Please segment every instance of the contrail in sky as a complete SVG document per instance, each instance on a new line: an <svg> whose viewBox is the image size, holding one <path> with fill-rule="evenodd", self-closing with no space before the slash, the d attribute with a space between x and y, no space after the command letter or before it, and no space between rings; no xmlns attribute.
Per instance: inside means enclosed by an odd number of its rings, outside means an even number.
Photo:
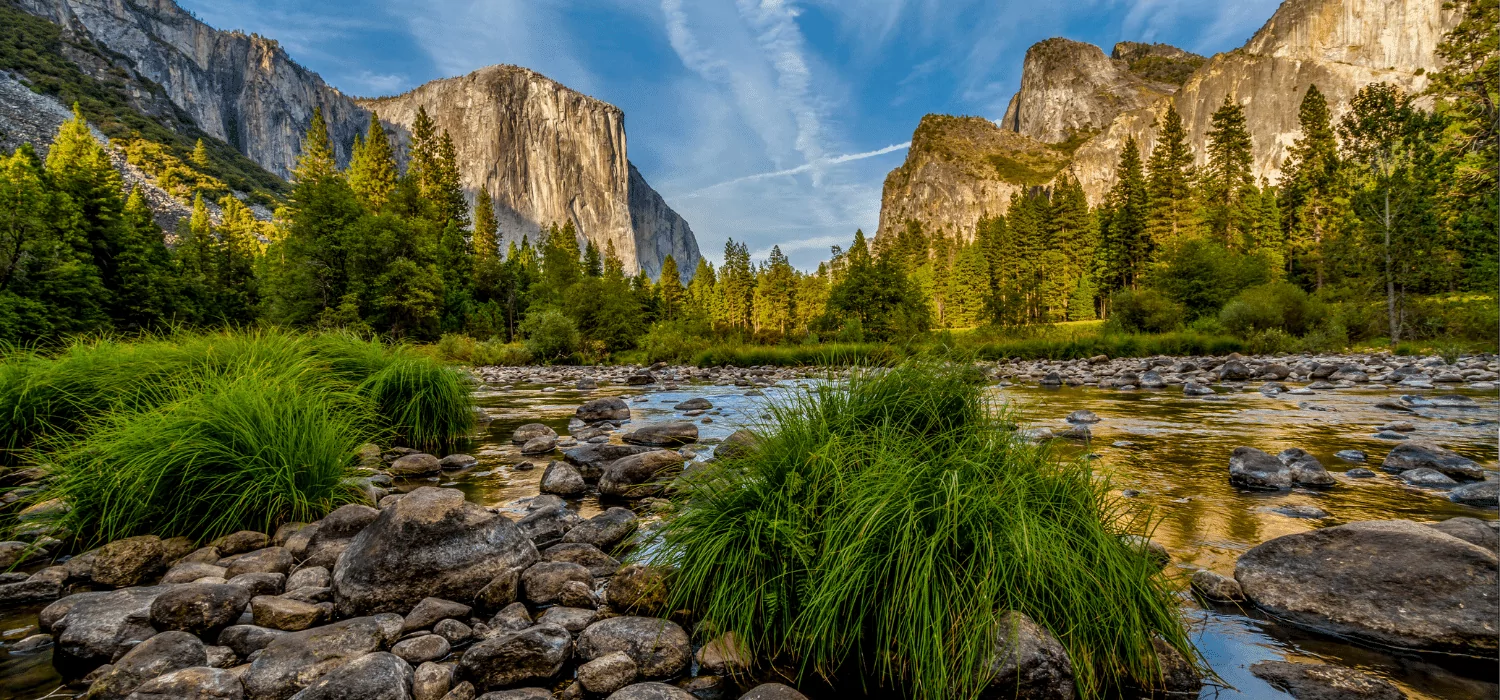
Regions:
<svg viewBox="0 0 1500 700"><path fill-rule="evenodd" d="M793 168L744 176L705 187L687 194L686 197L694 197L711 190L745 182L792 175L810 171L816 168L869 158L908 148L912 143L908 142L892 145L876 150L860 153L839 155L810 162Z"/></svg>

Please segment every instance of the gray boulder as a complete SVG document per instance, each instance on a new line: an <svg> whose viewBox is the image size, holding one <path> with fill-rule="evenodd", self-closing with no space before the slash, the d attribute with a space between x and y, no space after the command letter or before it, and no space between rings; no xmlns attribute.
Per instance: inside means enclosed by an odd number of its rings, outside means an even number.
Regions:
<svg viewBox="0 0 1500 700"><path fill-rule="evenodd" d="M1453 479L1473 481L1485 479L1484 470L1475 462L1456 453L1429 442L1417 440L1411 440L1393 448L1382 463L1382 469L1389 473L1399 474L1413 469L1426 468L1439 472Z"/></svg>
<svg viewBox="0 0 1500 700"><path fill-rule="evenodd" d="M146 681L128 696L127 700L243 700L245 696L243 685L234 672L224 669L201 666L195 666L174 671Z"/></svg>
<svg viewBox="0 0 1500 700"><path fill-rule="evenodd" d="M439 458L425 453L416 453L402 456L389 465L387 472L395 478L416 478L434 475L441 472L441 464Z"/></svg>
<svg viewBox="0 0 1500 700"><path fill-rule="evenodd" d="M439 660L447 656L451 649L451 643L445 638L436 634L427 634L399 641L391 647L391 653L411 664L420 664L426 662Z"/></svg>
<svg viewBox="0 0 1500 700"><path fill-rule="evenodd" d="M65 665L74 663L88 668L112 661L126 650L155 635L157 631L150 624L152 604L156 597L169 590L170 586L128 588L107 592L90 592L75 594L61 599L43 609L38 617L41 629L51 632L56 642L55 659Z"/></svg>
<svg viewBox="0 0 1500 700"><path fill-rule="evenodd" d="M320 520L292 537L293 542L304 532L308 532L301 563L301 567L322 567L332 570L338 558L357 535L377 519L382 511L375 508L360 504L348 504L335 510ZM296 557L296 549L289 540L288 548Z"/></svg>
<svg viewBox="0 0 1500 700"><path fill-rule="evenodd" d="M284 547L269 547L238 555L219 563L227 569L224 577L229 580L243 573L276 573L285 574L289 572L294 562L291 553Z"/></svg>
<svg viewBox="0 0 1500 700"><path fill-rule="evenodd" d="M471 606L437 598L430 597L422 600L404 617L402 629L403 633L432 628L438 622L446 619L467 617L472 611Z"/></svg>
<svg viewBox="0 0 1500 700"><path fill-rule="evenodd" d="M1231 454L1229 465L1229 477L1231 484L1239 487L1257 490L1286 490L1295 486L1326 487L1336 483L1316 457L1298 448L1287 449L1274 457L1258 449L1244 446L1235 448Z"/></svg>
<svg viewBox="0 0 1500 700"><path fill-rule="evenodd" d="M540 423L529 423L518 427L513 432L511 439L512 444L519 446L538 438L550 438L555 439L559 436L553 428Z"/></svg>
<svg viewBox="0 0 1500 700"><path fill-rule="evenodd" d="M558 675L572 650L571 635L564 629L554 625L537 625L517 632L496 636L476 643L464 652L459 662L460 673L480 687L513 685L524 681L549 679Z"/></svg>
<svg viewBox="0 0 1500 700"><path fill-rule="evenodd" d="M254 700L284 700L302 689L310 686L325 674L349 662L382 649L396 640L400 633L401 621L400 616L387 614L370 617L351 618L308 630L286 633L273 639L263 648L241 677L248 696Z"/></svg>
<svg viewBox="0 0 1500 700"><path fill-rule="evenodd" d="M661 495L670 481L681 474L685 460L679 452L668 450L655 450L615 460L604 472L599 481L600 495L634 499Z"/></svg>
<svg viewBox="0 0 1500 700"><path fill-rule="evenodd" d="M568 531L582 522L582 517L561 502L555 505L547 505L534 509L515 524L521 535L532 541L537 546L547 546L560 541ZM556 496L548 496L545 498L556 498Z"/></svg>
<svg viewBox="0 0 1500 700"><path fill-rule="evenodd" d="M412 700L412 666L393 653L374 652L357 658L327 673L311 685L292 696L292 700Z"/></svg>
<svg viewBox="0 0 1500 700"><path fill-rule="evenodd" d="M543 474L539 489L542 493L559 495L565 497L576 497L586 493L587 485L581 474L571 465L563 461L551 461Z"/></svg>
<svg viewBox="0 0 1500 700"><path fill-rule="evenodd" d="M997 629L993 657L988 665L992 678L988 694L997 696L1023 698L1070 700L1075 697L1073 671L1066 651L1051 633L1022 613L1009 610L1001 619Z"/></svg>
<svg viewBox="0 0 1500 700"><path fill-rule="evenodd" d="M173 587L157 596L150 606L150 625L159 630L181 630L197 635L205 635L211 631L224 628L234 623L245 609L251 598L249 591L243 587L230 584L200 583L188 583Z"/></svg>
<svg viewBox="0 0 1500 700"><path fill-rule="evenodd" d="M694 397L678 403L673 406L673 409L679 411L700 410L708 410L714 407L708 399L700 397Z"/></svg>
<svg viewBox="0 0 1500 700"><path fill-rule="evenodd" d="M631 684L607 696L607 700L698 700L695 696L680 688L663 683L653 682Z"/></svg>
<svg viewBox="0 0 1500 700"><path fill-rule="evenodd" d="M714 458L724 460L744 456L752 453L758 448L759 440L754 434L747 430L741 429L736 431L714 448Z"/></svg>
<svg viewBox="0 0 1500 700"><path fill-rule="evenodd" d="M457 453L447 455L440 460L440 468L444 471L456 471L470 468L478 464L477 458L467 454Z"/></svg>
<svg viewBox="0 0 1500 700"><path fill-rule="evenodd" d="M1233 579L1209 570L1204 569L1195 572L1191 579L1191 588L1206 599L1215 602L1241 602L1245 600L1245 596L1238 582Z"/></svg>
<svg viewBox="0 0 1500 700"><path fill-rule="evenodd" d="M243 530L234 532L216 539L209 544L219 551L221 557L228 557L264 548L270 544L270 537L263 533L257 531Z"/></svg>
<svg viewBox="0 0 1500 700"><path fill-rule="evenodd" d="M207 659L202 641L192 634L179 631L168 631L156 635L135 646L113 663L108 672L102 675L90 688L88 695L89 700L123 700L145 682L167 673L190 667L207 665Z"/></svg>
<svg viewBox="0 0 1500 700"><path fill-rule="evenodd" d="M520 448L520 452L524 455L533 455L550 453L556 449L559 440L554 436L542 436L528 441Z"/></svg>
<svg viewBox="0 0 1500 700"><path fill-rule="evenodd" d="M602 694L612 693L630 684L639 673L634 661L624 652L614 652L579 666L576 673L577 679L583 689L591 693Z"/></svg>
<svg viewBox="0 0 1500 700"><path fill-rule="evenodd" d="M641 676L645 678L667 678L677 675L687 668L691 660L692 650L688 635L677 625L667 620L656 618L625 616L595 622L580 634L577 641L577 655L587 662L615 652L625 652L637 665Z"/></svg>
<svg viewBox="0 0 1500 700"><path fill-rule="evenodd" d="M111 542L98 549L92 568L92 579L97 585L120 587L137 586L155 578L165 567L164 556L165 552L160 538L148 535L126 538Z"/></svg>
<svg viewBox="0 0 1500 700"><path fill-rule="evenodd" d="M608 466L618 459L637 454L654 451L654 448L635 445L617 445L606 443L602 444L586 444L563 451L564 460L575 467L586 481L593 482L598 480Z"/></svg>
<svg viewBox="0 0 1500 700"><path fill-rule="evenodd" d="M616 610L641 614L655 614L664 610L668 600L667 571L661 567L632 563L619 569L611 580L606 591L606 598L610 606Z"/></svg>
<svg viewBox="0 0 1500 700"><path fill-rule="evenodd" d="M1456 486L1458 482L1441 472L1428 468L1417 468L1402 472L1398 475L1401 480L1409 484L1417 486L1440 487L1449 487Z"/></svg>
<svg viewBox="0 0 1500 700"><path fill-rule="evenodd" d="M698 428L694 423L687 421L670 421L648 424L622 436L623 441L630 444L663 447L677 446L696 442L698 438Z"/></svg>
<svg viewBox="0 0 1500 700"><path fill-rule="evenodd" d="M461 490L421 487L409 493L379 514L379 518L355 537L333 571L334 602L341 615L358 615L379 612L406 612L427 596L465 603L475 601L481 589L503 572L529 565L539 558L535 547L510 520L466 501Z"/></svg>
<svg viewBox="0 0 1500 700"><path fill-rule="evenodd" d="M630 419L630 410L625 401L617 397L605 397L585 402L575 412L575 418L590 423L602 421L625 421Z"/></svg>
<svg viewBox="0 0 1500 700"><path fill-rule="evenodd" d="M620 562L593 545L584 543L560 543L547 548L540 553L545 560L556 562L570 562L583 566L595 577L611 576L620 568Z"/></svg>
<svg viewBox="0 0 1500 700"><path fill-rule="evenodd" d="M251 609L255 625L285 631L298 631L308 629L323 619L325 610L318 605L282 596L257 596L251 599Z"/></svg>
<svg viewBox="0 0 1500 700"><path fill-rule="evenodd" d="M630 509L619 507L611 507L605 511L570 529L563 537L563 543L577 543L590 544L604 551L610 550L636 530L638 517Z"/></svg>
<svg viewBox="0 0 1500 700"><path fill-rule="evenodd" d="M521 579L522 592L526 599L535 605L544 605L559 602L562 596L564 585L571 581L578 581L592 589L593 578L589 571L581 565L569 562L542 561L532 565L523 571Z"/></svg>
<svg viewBox="0 0 1500 700"><path fill-rule="evenodd" d="M1500 551L1500 531L1483 521L1475 518L1465 517L1456 517L1428 525L1439 531L1465 541L1493 551Z"/></svg>
<svg viewBox="0 0 1500 700"><path fill-rule="evenodd" d="M217 643L226 647L240 657L247 657L254 652L264 648L276 639L290 633L253 625L234 625L224 629L218 636Z"/></svg>
<svg viewBox="0 0 1500 700"><path fill-rule="evenodd" d="M1404 521L1366 521L1279 537L1259 545L1240 557L1234 575L1249 600L1279 618L1307 627L1385 645L1424 650L1493 655L1497 645L1497 561L1495 553L1430 527Z"/></svg>
<svg viewBox="0 0 1500 700"><path fill-rule="evenodd" d="M1500 505L1500 480L1490 480L1486 481L1466 484L1458 487L1449 492L1448 497L1451 501L1465 505L1494 508Z"/></svg>

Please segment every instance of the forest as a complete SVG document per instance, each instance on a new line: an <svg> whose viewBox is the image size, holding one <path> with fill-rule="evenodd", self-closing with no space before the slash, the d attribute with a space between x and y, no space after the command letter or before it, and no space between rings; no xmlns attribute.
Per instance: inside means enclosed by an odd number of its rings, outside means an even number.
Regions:
<svg viewBox="0 0 1500 700"><path fill-rule="evenodd" d="M1005 215L983 218L973 231L926 230L916 221L871 242L860 232L811 273L795 269L777 247L757 262L745 243L728 240L719 266L704 260L689 274L668 257L658 280L630 274L613 249L599 250L563 221L502 250L493 204L481 191L472 207L460 183L452 139L419 113L403 169L377 114L346 167L339 167L322 116L315 113L288 193L267 222L217 181L184 164L170 185L194 199L193 213L163 238L140 191L126 191L105 147L91 135L81 106L61 129L43 160L27 145L0 159L0 341L47 344L77 334L254 325L346 330L401 339L477 343L491 362L569 362L632 358L685 360L712 346L887 342L945 329L1012 329L1102 319L1104 333L1190 332L1251 340L1256 349L1332 348L1409 340L1495 342L1497 259L1495 60L1477 12L1449 34L1439 50L1448 65L1421 96L1381 83L1365 86L1339 120L1315 85L1307 86L1298 115L1301 130L1275 184L1252 178L1252 143L1241 106L1228 96L1213 116L1201 166L1175 110L1160 119L1151 151L1126 143L1108 197L1094 208L1070 175L1014 196ZM160 162L164 156L127 137L115 145L137 160Z"/></svg>

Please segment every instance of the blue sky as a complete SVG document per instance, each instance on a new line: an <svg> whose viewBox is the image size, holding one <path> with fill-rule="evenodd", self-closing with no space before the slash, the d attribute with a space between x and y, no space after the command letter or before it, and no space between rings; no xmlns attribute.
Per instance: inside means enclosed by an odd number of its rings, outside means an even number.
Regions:
<svg viewBox="0 0 1500 700"><path fill-rule="evenodd" d="M921 116L931 112L999 118L1017 85L1026 48L1041 39L1059 35L1109 48L1119 40L1163 41L1207 55L1238 47L1271 16L1278 0L425 0L178 0L201 19L221 29L242 29L275 38L300 62L346 93L364 96L390 94L496 63L520 64L625 110L629 157L672 207L689 221L705 254L717 263L727 237L747 242L758 259L778 244L800 268L815 267L833 244L847 244L856 228L876 228L883 179L905 156L905 146Z"/></svg>

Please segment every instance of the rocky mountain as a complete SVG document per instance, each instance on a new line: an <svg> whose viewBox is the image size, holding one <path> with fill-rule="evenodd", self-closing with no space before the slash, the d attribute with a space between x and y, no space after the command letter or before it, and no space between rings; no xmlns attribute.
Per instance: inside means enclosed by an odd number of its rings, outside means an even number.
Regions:
<svg viewBox="0 0 1500 700"><path fill-rule="evenodd" d="M623 115L619 109L575 92L529 70L506 66L489 67L464 77L435 81L399 97L359 101L326 84L319 75L295 63L273 38L211 28L169 0L14 0L22 10L54 22L68 35L104 49L96 54L73 51L66 55L88 74L126 81L132 107L145 115L182 117L207 136L224 141L270 172L289 178L314 108L323 109L340 162L346 162L354 137L366 128L370 114L364 105L376 105L405 142L403 129L422 103L440 127L448 129L459 152L464 184L472 193L484 187L500 206L504 238L517 240L547 224L572 219L582 235L602 247L612 241L628 270L656 275L666 254L674 254L685 276L693 270L700 254L690 228L633 169L627 158Z"/></svg>
<svg viewBox="0 0 1500 700"><path fill-rule="evenodd" d="M464 76L430 82L400 96L357 100L359 107L377 112L383 122L398 128L398 150L404 153L408 135L419 108L424 108L439 129L448 131L455 144L463 183L471 192L486 191L494 199L503 244L529 236L534 242L541 226L572 220L582 236L603 250L611 244L631 274L640 268L655 278L666 255L673 254L685 277L693 271L700 254L690 227L650 187L627 158L624 114L617 107L576 92L529 69L503 65L484 68Z"/></svg>
<svg viewBox="0 0 1500 700"><path fill-rule="evenodd" d="M1444 0L1287 0L1243 47L1206 59L1170 46L1120 42L1108 58L1100 48L1064 39L1048 39L1027 50L1020 88L994 129L1024 138L1005 147L1027 153L1042 145L1067 155L1066 170L1080 181L1093 204L1100 202L1114 182L1114 169L1127 138L1135 137L1144 153L1151 152L1157 120L1172 106L1180 113L1200 164L1207 161L1204 148L1212 114L1228 96L1243 106L1254 143L1255 175L1276 183L1287 150L1299 135L1298 106L1309 85L1316 84L1328 99L1336 120L1346 111L1348 101L1367 83L1384 81L1414 92L1426 89L1427 75L1441 66L1434 52L1443 35L1459 21L1458 11L1444 8ZM915 217L929 227L950 227L970 235L972 221L984 214L1003 213L1008 202L978 202L972 210L959 199L934 207L935 194L1033 184L1035 172L1023 177L997 170L970 169L969 175L922 166L935 156L919 148L915 137L906 163L888 176L882 202L881 235ZM1006 143L979 123L973 123L971 142Z"/></svg>

